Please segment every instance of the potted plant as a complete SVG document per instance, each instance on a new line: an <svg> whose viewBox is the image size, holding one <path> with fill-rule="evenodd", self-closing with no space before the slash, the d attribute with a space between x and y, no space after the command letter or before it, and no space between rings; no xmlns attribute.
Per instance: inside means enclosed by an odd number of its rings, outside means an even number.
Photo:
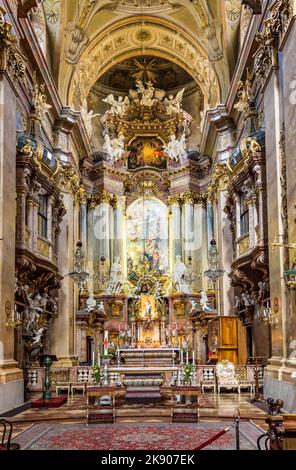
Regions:
<svg viewBox="0 0 296 470"><path fill-rule="evenodd" d="M101 369L99 365L95 364L92 367L92 374L94 378L95 382L95 383L99 385L101 381Z"/></svg>

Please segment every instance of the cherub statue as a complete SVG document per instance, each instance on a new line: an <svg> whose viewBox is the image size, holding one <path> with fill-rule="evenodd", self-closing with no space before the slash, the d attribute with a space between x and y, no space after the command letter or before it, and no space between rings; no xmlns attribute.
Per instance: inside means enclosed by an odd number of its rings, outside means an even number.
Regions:
<svg viewBox="0 0 296 470"><path fill-rule="evenodd" d="M183 89L179 91L175 97L173 95L169 95L168 98L164 98L164 103L166 107L167 114L170 115L175 114L179 112L181 108L181 104L185 88L183 88Z"/></svg>
<svg viewBox="0 0 296 470"><path fill-rule="evenodd" d="M201 297L200 302L202 309L205 312L211 312L213 311L209 306L208 304L209 302L207 295L205 291L202 291L201 293Z"/></svg>
<svg viewBox="0 0 296 470"><path fill-rule="evenodd" d="M125 97L119 96L117 101L112 93L105 98L101 100L110 105L111 105L111 107L110 111L113 115L117 115L121 118L123 117L127 109L130 105L130 101L128 96Z"/></svg>
<svg viewBox="0 0 296 470"><path fill-rule="evenodd" d="M44 328L40 328L40 329L37 330L39 331L34 331L33 341L32 345L41 343L42 336L44 331Z"/></svg>

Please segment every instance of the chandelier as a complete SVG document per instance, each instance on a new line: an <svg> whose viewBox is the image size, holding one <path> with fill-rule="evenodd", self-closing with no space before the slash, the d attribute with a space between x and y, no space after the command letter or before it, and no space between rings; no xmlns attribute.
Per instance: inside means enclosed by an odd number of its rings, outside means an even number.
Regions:
<svg viewBox="0 0 296 470"><path fill-rule="evenodd" d="M86 281L89 276L89 273L85 271L85 254L82 248L82 242L78 241L76 245L76 250L74 254L74 271L67 274L69 275L74 282L78 287L80 291L81 292L82 292Z"/></svg>
<svg viewBox="0 0 296 470"><path fill-rule="evenodd" d="M20 312L15 308L12 314L12 312L11 308L9 312L5 312L7 313L7 319L5 325L6 327L10 328L10 327L14 328L18 330L21 329L22 323L22 317Z"/></svg>
<svg viewBox="0 0 296 470"><path fill-rule="evenodd" d="M208 253L208 260L209 264L208 268L204 273L205 277L206 275L212 283L214 288L218 279L222 276L225 271L221 269L220 265L219 254L217 249L216 242L213 238L210 243L210 247Z"/></svg>

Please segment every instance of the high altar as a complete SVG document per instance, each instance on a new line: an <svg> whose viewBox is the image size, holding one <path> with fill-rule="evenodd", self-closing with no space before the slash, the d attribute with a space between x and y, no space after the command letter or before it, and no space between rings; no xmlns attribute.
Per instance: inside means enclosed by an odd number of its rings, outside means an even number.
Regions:
<svg viewBox="0 0 296 470"><path fill-rule="evenodd" d="M128 97L115 99L112 94L104 100L110 107L100 119L104 130L104 150L97 155L95 167L86 160L82 163L84 184L92 189L92 196L85 199L81 205L80 222L80 235L87 262L86 269L90 275L80 297L80 307L76 316L78 353L80 360L90 361L100 354L114 352L118 349L153 348L173 348L182 349L198 360L205 361L209 347L207 324L215 315L215 295L203 274L207 266L207 255L209 243L213 236L212 204L202 191L209 181L210 159L200 156L197 149L188 149L186 143L189 136L192 117L181 108L184 89L166 99L163 90L155 89L152 82L143 83L138 81L134 90L130 90ZM205 300L202 308L201 294Z"/></svg>

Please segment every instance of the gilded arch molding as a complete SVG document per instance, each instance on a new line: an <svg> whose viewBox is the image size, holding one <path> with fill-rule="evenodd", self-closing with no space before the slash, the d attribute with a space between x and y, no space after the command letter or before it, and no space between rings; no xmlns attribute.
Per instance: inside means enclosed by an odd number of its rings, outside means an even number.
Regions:
<svg viewBox="0 0 296 470"><path fill-rule="evenodd" d="M223 83L219 83L218 77L224 77L223 70L220 70L220 63L210 64L205 52L192 36L174 24L162 19L153 17L145 17L144 26L140 17L132 17L115 23L96 35L82 54L79 63L73 67L64 83L63 94L68 104L74 109L80 109L83 100L88 94L93 84L112 66L132 56L141 55L153 55L167 59L177 64L191 74L200 87L204 96L206 107L214 107L220 102L221 90Z"/></svg>

